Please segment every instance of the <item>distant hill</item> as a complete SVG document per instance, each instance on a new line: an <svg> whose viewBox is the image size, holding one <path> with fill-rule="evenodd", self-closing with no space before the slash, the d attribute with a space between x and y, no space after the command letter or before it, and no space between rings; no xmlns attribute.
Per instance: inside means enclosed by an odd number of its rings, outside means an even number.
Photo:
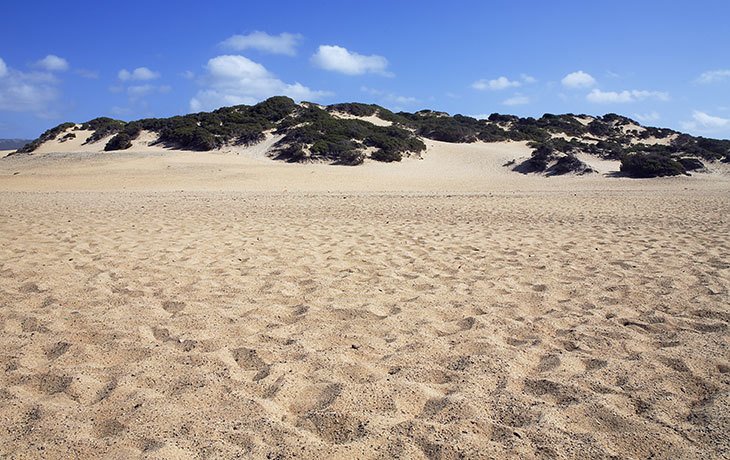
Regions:
<svg viewBox="0 0 730 460"><path fill-rule="evenodd" d="M400 161L403 157L425 151L424 139L455 143L526 141L533 150L532 157L505 165L516 172L555 175L570 173L585 174L593 171L576 156L585 153L605 159L621 160L621 173L638 178L682 174L704 167L704 162L730 161L730 141L697 137L664 128L645 127L629 118L614 113L599 117L569 114L560 115L546 114L536 119L493 113L486 120L428 110L395 113L376 104L346 103L324 106L305 102L298 104L288 97L277 96L252 106L241 105L176 117L144 119L128 122L106 118L98 118L79 125L69 122L54 127L20 149L17 153L31 153L47 141L65 141L76 137L75 131L91 132L83 145L99 143L105 152L129 149L144 130L154 133L158 143L168 147L186 150L208 151L231 145L254 145L274 134L280 137L268 153L271 158L291 162L325 161L332 164L357 165L368 159L385 162Z"/></svg>
<svg viewBox="0 0 730 460"><path fill-rule="evenodd" d="M18 149L32 141L28 139L0 139L0 150L13 150Z"/></svg>

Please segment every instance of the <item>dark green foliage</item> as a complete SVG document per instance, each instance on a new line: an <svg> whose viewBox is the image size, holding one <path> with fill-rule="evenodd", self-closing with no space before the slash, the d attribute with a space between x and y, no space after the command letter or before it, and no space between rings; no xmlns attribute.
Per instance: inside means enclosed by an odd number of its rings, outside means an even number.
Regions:
<svg viewBox="0 0 730 460"><path fill-rule="evenodd" d="M551 147L542 144L537 146L533 152L531 157L513 168L513 170L524 174L533 173L544 172L548 167L549 162L553 159L555 152Z"/></svg>
<svg viewBox="0 0 730 460"><path fill-rule="evenodd" d="M562 175L571 173L584 174L594 172L590 167L573 155L567 155L557 159L556 163L547 170L547 174L551 176L556 175Z"/></svg>
<svg viewBox="0 0 730 460"><path fill-rule="evenodd" d="M539 124L537 120L531 117L522 118L515 122L514 123L510 135L512 140L522 141L526 140L533 141L545 141L551 138L550 134L543 128Z"/></svg>
<svg viewBox="0 0 730 460"><path fill-rule="evenodd" d="M675 160L680 163L686 171L692 171L704 169L704 165L701 160L694 158L680 157Z"/></svg>
<svg viewBox="0 0 730 460"><path fill-rule="evenodd" d="M418 152L425 149L425 145L410 132L397 126L381 127L358 119L341 119L331 116L327 111L312 105L302 110L296 118L284 120L278 127L277 132L286 134L279 144L274 158L290 161L328 161L337 164L353 165L362 163L364 156L362 152L366 146L378 148L372 155L373 159L381 161L399 161L406 152Z"/></svg>
<svg viewBox="0 0 730 460"><path fill-rule="evenodd" d="M673 134L680 134L673 130L665 128L646 127L644 131L638 134L639 139L647 139L651 137L654 137L658 139L662 139L670 136Z"/></svg>
<svg viewBox="0 0 730 460"><path fill-rule="evenodd" d="M419 125L416 131L418 135L434 140L452 143L470 143L477 141L477 131L467 124L461 123L453 118L437 117L424 118L424 120Z"/></svg>
<svg viewBox="0 0 730 460"><path fill-rule="evenodd" d="M205 151L212 150L220 146L214 134L202 127L190 124L179 125L179 126L164 128L160 133L160 141L168 145L174 146L181 149L190 150Z"/></svg>
<svg viewBox="0 0 730 460"><path fill-rule="evenodd" d="M717 160L730 155L730 140L724 140L710 139L702 137L694 137L687 135L679 135L672 144L676 148L678 152L685 154L699 157L711 161Z"/></svg>
<svg viewBox="0 0 730 460"><path fill-rule="evenodd" d="M621 160L620 171L629 177L644 178L670 176L685 174L686 171L682 164L668 156L655 153L636 153L624 156Z"/></svg>
<svg viewBox="0 0 730 460"><path fill-rule="evenodd" d="M274 97L253 106L243 106L225 107L209 113L199 113L162 119L144 119L128 124L124 131L134 139L142 129L159 133L159 141L171 147L185 149L203 151L215 149L227 144L242 145L253 145L265 139L264 131L273 128L276 122L289 116L300 107L288 97Z"/></svg>
<svg viewBox="0 0 730 460"><path fill-rule="evenodd" d="M59 125L44 132L40 137L33 141L18 149L16 153L30 153L37 149L43 143L54 139L61 133L66 130L70 128L75 127L75 123L71 122L66 122Z"/></svg>
<svg viewBox="0 0 730 460"><path fill-rule="evenodd" d="M383 120L392 122L394 124L403 124L407 121L403 117L398 114L394 113L391 111L380 107L377 116Z"/></svg>
<svg viewBox="0 0 730 460"><path fill-rule="evenodd" d="M346 113L350 114L354 116L362 117L375 115L380 108L379 106L370 104L356 103L341 103L328 106L327 110L331 112L333 111Z"/></svg>
<svg viewBox="0 0 730 460"><path fill-rule="evenodd" d="M72 132L71 133L67 133L63 136L60 139L61 142L63 142L76 138L76 134Z"/></svg>
<svg viewBox="0 0 730 460"><path fill-rule="evenodd" d="M609 124L598 119L597 119L590 122L587 127L588 132L592 135L602 137L608 137L613 136L614 132L613 128Z"/></svg>
<svg viewBox="0 0 730 460"><path fill-rule="evenodd" d="M117 134L108 141L104 148L105 151L124 150L130 148L132 145L132 139L128 133L122 132Z"/></svg>
<svg viewBox="0 0 730 460"><path fill-rule="evenodd" d="M276 122L290 115L300 107L291 98L283 96L275 96L250 107L250 118L246 124L251 124L255 120L262 118L270 122ZM219 109L219 111L223 111L227 108Z"/></svg>
<svg viewBox="0 0 730 460"><path fill-rule="evenodd" d="M515 122L519 120L519 117L518 117L514 115L504 115L496 113L493 113L488 117L488 121L496 123L502 123Z"/></svg>
<svg viewBox="0 0 730 460"><path fill-rule="evenodd" d="M387 162L400 161L404 152L411 152L415 153L420 152L426 149L425 144L419 139L407 131L396 127L386 127L375 130L367 135L363 140L364 145L370 147L375 147L378 149L370 157L375 160Z"/></svg>
<svg viewBox="0 0 730 460"><path fill-rule="evenodd" d="M613 124L619 126L630 124L638 124L633 120L627 117L623 116L613 113L608 113L601 117L601 120L604 122Z"/></svg>
<svg viewBox="0 0 730 460"><path fill-rule="evenodd" d="M401 161L402 157L401 153L397 151L378 150L371 155L371 158L374 160L384 162L396 162Z"/></svg>
<svg viewBox="0 0 730 460"><path fill-rule="evenodd" d="M551 151L555 151L568 154L578 151L584 144L573 140L569 141L561 138L554 138L543 141L532 141L527 144L530 148L544 152L548 149Z"/></svg>
<svg viewBox="0 0 730 460"><path fill-rule="evenodd" d="M507 140L511 138L510 133L506 131L498 126L494 124L484 124L481 128L477 135L478 139L484 142L499 142Z"/></svg>
<svg viewBox="0 0 730 460"><path fill-rule="evenodd" d="M125 127L126 123L122 121L113 119L106 117L100 117L84 123L80 128L84 130L92 130L94 131L90 137L83 144L89 144L100 140L108 136L116 133L120 131Z"/></svg>
<svg viewBox="0 0 730 460"><path fill-rule="evenodd" d="M470 143L479 140L490 142L504 141L509 139L518 140L530 139L533 137L520 132L508 132L496 125L470 117L457 114L451 118L442 112L436 112L428 110L424 110L413 114L402 113L397 114L400 124L415 130L417 135L430 139L452 143Z"/></svg>
<svg viewBox="0 0 730 460"><path fill-rule="evenodd" d="M281 160L294 163L297 162L303 162L307 160L307 156L304 150L304 145L297 143L286 145L276 150L276 154L272 157L277 160Z"/></svg>
<svg viewBox="0 0 730 460"><path fill-rule="evenodd" d="M709 161L714 161L722 159L730 154L730 140L726 140L710 139L702 137L695 137L685 134L680 134L668 145L636 145L631 147L630 150L636 152L648 152L661 153L667 155L687 155L697 157ZM673 130L670 134L677 134Z"/></svg>
<svg viewBox="0 0 730 460"><path fill-rule="evenodd" d="M564 133L570 136L577 137L585 135L587 131L586 127L581 123L572 115L561 115L545 114L536 122L539 127L555 133Z"/></svg>
<svg viewBox="0 0 730 460"><path fill-rule="evenodd" d="M576 150L576 146L569 142L562 139L552 139L545 143L532 143L528 144L535 148L531 157L513 168L513 170L524 174L533 173L543 173L548 176L564 175L570 173L583 174L593 172L591 168L577 158L572 152ZM514 164L514 162L504 165L507 166Z"/></svg>
<svg viewBox="0 0 730 460"><path fill-rule="evenodd" d="M624 155L625 151L621 144L611 140L607 141L600 140L596 144L588 146L585 151L599 156L602 158L616 160L620 159Z"/></svg>
<svg viewBox="0 0 730 460"><path fill-rule="evenodd" d="M569 172L584 172L590 169L574 156L578 153L588 153L608 159L624 159L629 174L641 174L642 163L650 174L683 171L698 167L698 158L708 161L730 161L730 141L679 135L668 145L648 145L640 142L651 137L664 138L678 133L668 129L648 128L641 132L624 133L624 129L635 121L617 114L607 114L584 125L573 114L557 115L547 113L538 119L493 113L487 120L430 110L394 113L375 104L345 103L324 107L311 103L297 104L289 97L277 96L252 106L242 105L221 108L217 110L167 118L148 118L127 123L104 117L88 121L81 128L94 131L87 144L114 134L104 150L121 150L129 147L142 130L156 133L159 142L173 148L206 151L229 145L252 145L264 140L268 131L284 136L274 147L274 157L286 161L320 161L350 165L363 163L368 151L373 160L389 162L401 160L405 154L424 151L426 147L421 138L454 143L516 141L528 141L534 150L532 157L515 168L524 172L540 172L548 175ZM40 138L25 145L19 152L32 152L42 143L53 139L75 124L65 123L44 133ZM358 117L375 116L391 122L392 126L377 126L359 119L343 119L332 116L331 112L343 112ZM509 124L508 131L499 125ZM601 137L597 143L590 137Z"/></svg>

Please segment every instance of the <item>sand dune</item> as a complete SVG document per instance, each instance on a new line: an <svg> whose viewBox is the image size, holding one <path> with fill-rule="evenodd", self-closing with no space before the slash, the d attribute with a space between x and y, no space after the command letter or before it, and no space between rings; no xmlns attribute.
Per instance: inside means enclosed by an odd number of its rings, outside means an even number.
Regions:
<svg viewBox="0 0 730 460"><path fill-rule="evenodd" d="M357 167L340 167L323 164L290 164L272 160L266 156L267 152L280 137L269 134L266 141L250 147L226 147L222 151L206 152L174 151L159 145L147 145L155 139L146 134L132 150L119 152L102 152L103 144L96 143L85 146L86 151L75 152L44 146L44 153L28 155L18 154L0 161L0 189L11 191L114 191L225 190L267 192L338 192L402 192L456 192L568 190L576 187L581 190L646 188L663 190L683 187L727 190L730 165L717 163L708 167L708 173L696 173L691 177L675 177L646 181L608 176L618 172L619 162L602 160L588 154L579 157L596 170L598 174L552 178L514 173L504 166L508 161L528 158L532 150L523 142L513 142L456 144L426 140L427 150L423 154L395 163L383 163L369 160Z"/></svg>
<svg viewBox="0 0 730 460"><path fill-rule="evenodd" d="M545 178L506 173L502 163L530 152L522 143L455 146L431 141L423 157L392 165L369 163L356 168L276 163L253 150L213 154L184 152L62 153L13 157L0 161L0 430L0 458L560 458L721 458L730 455L730 358L728 334L730 295L730 191L726 172L643 181L604 176Z"/></svg>

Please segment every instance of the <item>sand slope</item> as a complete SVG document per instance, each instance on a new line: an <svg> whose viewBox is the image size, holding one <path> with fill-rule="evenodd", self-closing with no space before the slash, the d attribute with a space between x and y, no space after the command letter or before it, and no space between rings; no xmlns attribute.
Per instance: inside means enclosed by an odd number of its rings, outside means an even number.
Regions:
<svg viewBox="0 0 730 460"><path fill-rule="evenodd" d="M505 174L499 165L525 147L515 143L505 149L450 149L433 143L423 160L411 159L398 165L367 164L360 168L283 164L246 154L130 153L113 157L85 154L10 158L0 164L0 458L559 458L720 458L730 455L730 293L730 194L726 175L718 173L644 182L603 177L547 178Z"/></svg>
<svg viewBox="0 0 730 460"><path fill-rule="evenodd" d="M726 190L730 187L730 165L719 163L709 165L707 173L694 173L692 177L675 177L644 181L610 176L618 172L619 162L602 160L586 154L580 157L599 173L590 175L553 178L515 173L503 165L510 161L530 157L531 149L523 142L455 144L426 140L427 152L396 163L384 163L368 160L358 167L336 166L324 164L291 164L269 159L266 154L280 137L269 134L266 141L250 147L230 147L214 152L197 152L169 150L159 145L149 145L154 139L147 134L131 150L119 152L57 151L28 155L15 155L0 161L0 190L27 191L100 191L199 190L214 191L225 190L267 192L273 191L328 192L345 191L362 192L411 191L458 192L567 190L576 188L580 190L649 188L653 189L696 188Z"/></svg>

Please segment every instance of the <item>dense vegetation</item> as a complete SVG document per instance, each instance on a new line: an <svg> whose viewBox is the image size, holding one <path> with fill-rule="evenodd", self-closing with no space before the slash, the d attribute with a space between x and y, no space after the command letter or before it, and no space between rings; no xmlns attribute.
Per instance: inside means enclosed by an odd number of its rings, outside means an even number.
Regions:
<svg viewBox="0 0 730 460"><path fill-rule="evenodd" d="M552 142L550 143L536 143L534 142L529 144L535 149L530 158L517 165L512 168L513 170L524 174L535 173L542 173L548 176L562 175L571 173L578 174L585 174L595 172L588 165L578 159L574 153L576 151L565 146L562 152L552 146L559 143Z"/></svg>
<svg viewBox="0 0 730 460"><path fill-rule="evenodd" d="M126 123L122 121L113 119L106 117L101 117L89 121L81 125L81 130L90 130L94 131L84 144L88 144L96 142L108 136L116 133L120 131L125 127Z"/></svg>
<svg viewBox="0 0 730 460"><path fill-rule="evenodd" d="M624 156L621 161L620 171L630 177L641 178L673 176L687 173L684 166L679 162L666 155L655 153L637 153Z"/></svg>
<svg viewBox="0 0 730 460"><path fill-rule="evenodd" d="M291 98L278 96L252 106L241 105L169 118L150 118L127 122L104 117L85 122L80 128L94 131L86 144L108 139L103 150L112 151L128 149L143 130L156 133L158 142L172 148L205 151L233 145L253 145L266 139L267 133L282 135L269 152L274 158L290 162L323 161L335 164L356 165L368 158L379 161L400 161L404 156L425 150L423 138L452 143L527 141L533 150L533 156L513 168L524 173L534 172L547 175L591 172L577 157L579 153L591 154L605 159L621 160L624 173L630 175L666 175L704 168L702 161L730 161L730 141L691 136L668 129L644 127L624 116L613 114L597 117L545 114L541 118L523 117L493 113L485 120L462 115L451 116L443 112L424 110L414 113L394 112L373 104L343 103L324 107L310 103L296 104ZM54 139L76 125L65 123L47 131L19 151L31 152L44 142ZM357 118L376 116L391 126L379 126Z"/></svg>
<svg viewBox="0 0 730 460"><path fill-rule="evenodd" d="M276 132L285 135L279 143L281 147L276 149L275 158L293 162L299 162L314 159L324 159L336 164L355 165L363 162L367 148L372 149L371 158L380 161L400 161L404 153L409 152L416 153L426 149L425 144L407 130L396 126L383 127L357 119L342 119L334 117L327 111L313 104L308 104L305 108L298 112L297 116L286 119L281 123Z"/></svg>

